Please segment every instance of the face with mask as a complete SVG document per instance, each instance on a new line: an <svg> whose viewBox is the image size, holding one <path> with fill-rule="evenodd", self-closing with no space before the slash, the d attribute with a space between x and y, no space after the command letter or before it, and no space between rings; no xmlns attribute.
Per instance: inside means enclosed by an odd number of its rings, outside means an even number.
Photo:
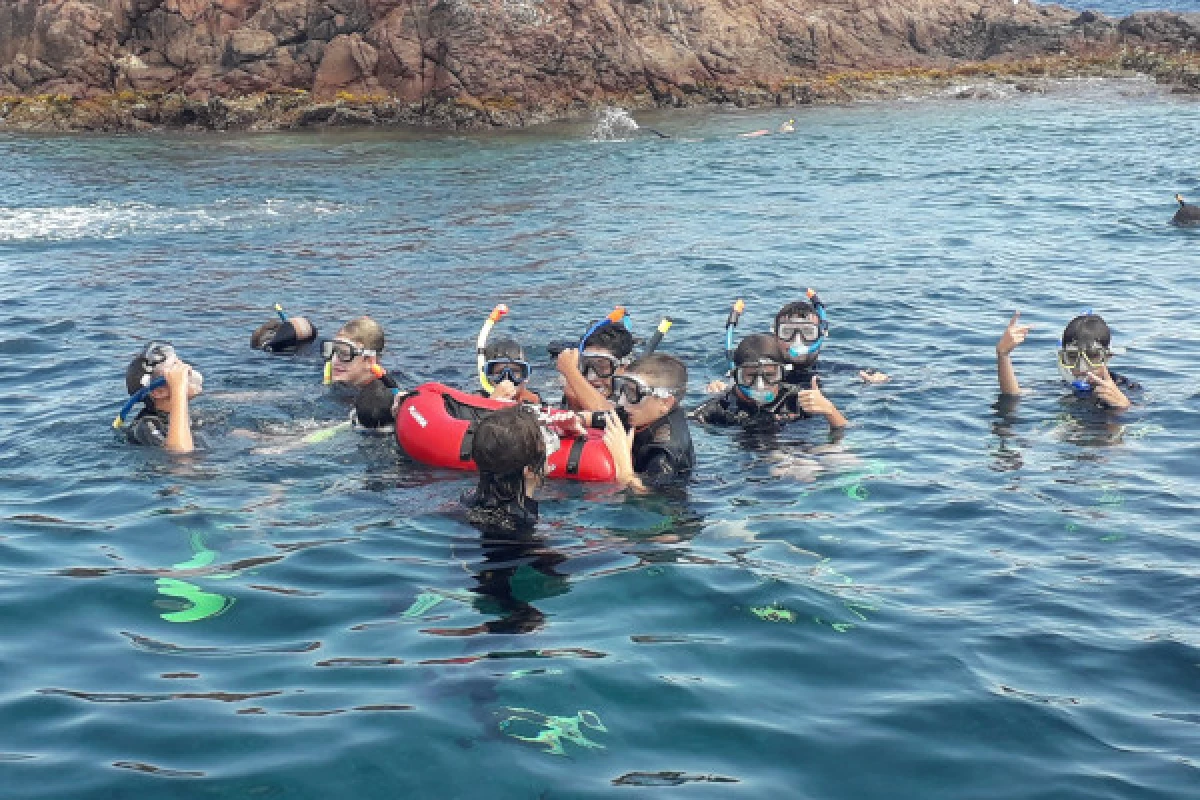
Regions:
<svg viewBox="0 0 1200 800"><path fill-rule="evenodd" d="M775 333L787 362L799 366L809 366L816 361L824 338L823 324L816 312L795 311L794 313L782 314L775 321Z"/></svg>
<svg viewBox="0 0 1200 800"><path fill-rule="evenodd" d="M742 399L758 405L766 405L774 402L779 398L784 377L785 363L780 342L776 337L769 334L752 334L741 341L733 354L732 375L737 392Z"/></svg>

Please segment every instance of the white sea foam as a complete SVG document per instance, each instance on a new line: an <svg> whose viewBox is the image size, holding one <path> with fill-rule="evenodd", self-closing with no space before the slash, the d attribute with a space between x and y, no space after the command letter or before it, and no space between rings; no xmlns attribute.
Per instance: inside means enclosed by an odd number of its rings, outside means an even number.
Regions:
<svg viewBox="0 0 1200 800"><path fill-rule="evenodd" d="M275 198L258 201L226 200L205 206L176 208L140 203L101 203L85 206L37 207L0 207L0 242L37 241L65 241L87 239L115 239L144 234L180 233L261 225L268 220L309 217L318 214L334 214L346 211L346 206L330 202L301 202Z"/></svg>
<svg viewBox="0 0 1200 800"><path fill-rule="evenodd" d="M592 130L591 139L595 141L626 141L635 136L640 127L628 111L619 107L606 107L597 112L597 120Z"/></svg>

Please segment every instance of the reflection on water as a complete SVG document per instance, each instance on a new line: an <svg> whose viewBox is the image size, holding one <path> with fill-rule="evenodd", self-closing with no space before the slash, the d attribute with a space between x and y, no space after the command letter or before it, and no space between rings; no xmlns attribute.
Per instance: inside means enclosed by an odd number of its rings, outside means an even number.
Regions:
<svg viewBox="0 0 1200 800"><path fill-rule="evenodd" d="M613 116L606 142L593 135L596 121L504 135L443 137L376 131L277 136L0 137L9 183L0 185L0 466L1 753L6 798L194 797L588 797L662 786L683 797L736 788L757 797L949 798L1003 796L1190 798L1195 785L1196 537L1200 341L1194 335L1196 232L1170 228L1174 192L1200 194L1193 174L1200 105L1144 82L1052 84L1046 94L805 110L793 136L738 139L737 132L778 126L778 113L728 110ZM676 321L662 345L690 365L690 408L723 370L724 324L732 298L747 298L742 333L765 329L777 307L814 286L830 306L825 392L853 423L842 435L805 421L771 433L694 429L698 469L686 489L636 498L563 481L544 488L541 524L528 536L486 535L464 523L459 498L472 479L398 459L391 441L346 429L346 407L322 391L320 362L251 353L246 339L278 302L328 331L366 311L385 326L389 372L473 388L474 337L494 303L507 302L506 331L523 342L544 396L560 393L546 347L623 302L642 337L667 313ZM209 448L187 460L126 446L110 432L128 356L147 338L170 338L207 376L197 410ZM1117 416L1064 396L1054 382L1055 331L1084 304L1103 312L1144 397ZM1016 307L1036 326L1015 358L1032 392L1015 402L996 398L994 343ZM856 373L867 364L893 377L870 387Z"/></svg>

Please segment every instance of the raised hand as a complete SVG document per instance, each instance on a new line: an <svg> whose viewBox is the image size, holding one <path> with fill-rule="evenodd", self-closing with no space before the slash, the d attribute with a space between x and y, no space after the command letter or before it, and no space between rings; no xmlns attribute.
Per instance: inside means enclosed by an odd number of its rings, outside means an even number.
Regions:
<svg viewBox="0 0 1200 800"><path fill-rule="evenodd" d="M996 346L996 352L998 356L1007 356L1017 347L1025 341L1028 332L1032 329L1033 325L1020 325L1020 311L1015 311L1012 317Z"/></svg>
<svg viewBox="0 0 1200 800"><path fill-rule="evenodd" d="M826 416L832 413L836 413L836 408L822 393L819 388L817 378L813 376L810 389L797 391L798 404L808 414Z"/></svg>

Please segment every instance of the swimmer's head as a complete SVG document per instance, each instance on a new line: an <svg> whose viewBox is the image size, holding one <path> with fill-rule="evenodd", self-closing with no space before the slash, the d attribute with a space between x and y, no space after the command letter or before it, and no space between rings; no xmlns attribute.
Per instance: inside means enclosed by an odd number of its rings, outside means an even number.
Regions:
<svg viewBox="0 0 1200 800"><path fill-rule="evenodd" d="M1098 314L1086 313L1073 318L1064 329L1058 356L1058 369L1063 380L1079 390L1086 391L1092 387L1087 380L1088 373L1101 366L1106 366L1111 356L1111 332L1106 322Z"/></svg>
<svg viewBox="0 0 1200 800"><path fill-rule="evenodd" d="M516 361L525 361L525 356L522 346L513 338L495 338L488 342L485 348L484 353L486 360L495 360L506 359Z"/></svg>
<svg viewBox="0 0 1200 800"><path fill-rule="evenodd" d="M743 399L758 404L768 404L777 400L783 381L785 360L781 343L775 336L768 334L752 334L742 339L734 353L733 360L733 376L736 389Z"/></svg>
<svg viewBox="0 0 1200 800"><path fill-rule="evenodd" d="M824 336L823 323L820 312L814 302L806 301L796 301L783 306L776 315L772 330L779 342L783 357L786 363L801 367L813 365L817 360Z"/></svg>
<svg viewBox="0 0 1200 800"><path fill-rule="evenodd" d="M330 377L334 383L363 387L377 378L373 368L377 364L385 342L383 328L367 315L350 321L340 329L333 340L325 342L323 356L331 363Z"/></svg>
<svg viewBox="0 0 1200 800"><path fill-rule="evenodd" d="M496 388L507 381L513 389L529 380L531 369L526 359L522 346L513 338L498 338L489 342L484 349L484 371L490 383Z"/></svg>
<svg viewBox="0 0 1200 800"><path fill-rule="evenodd" d="M290 317L286 322L276 317L264 323L252 334L251 341L252 349L276 353L292 352L298 347L314 340L318 334L317 330L305 317Z"/></svg>
<svg viewBox="0 0 1200 800"><path fill-rule="evenodd" d="M622 324L607 324L602 326L584 340L579 369L591 386L608 398L612 392L612 377L622 372L626 363L634 348L634 339L632 333Z"/></svg>
<svg viewBox="0 0 1200 800"><path fill-rule="evenodd" d="M526 407L518 405L499 410L484 417L477 426L472 445L472 458L480 471L498 476L510 476L528 474L540 475L545 471L546 445L536 413Z"/></svg>
<svg viewBox="0 0 1200 800"><path fill-rule="evenodd" d="M181 361L170 343L151 342L144 347L142 351L134 355L127 367L125 377L128 394L132 396L165 375L167 369ZM190 400L203 392L203 375L193 368L190 373L187 393ZM147 405L153 407L166 401L170 396L170 389L166 386L161 386L146 394L145 401Z"/></svg>
<svg viewBox="0 0 1200 800"><path fill-rule="evenodd" d="M635 428L643 428L664 417L683 402L687 388L687 370L682 361L670 355L654 353L635 360L624 372L613 379L613 399L617 406L624 409L630 425Z"/></svg>

